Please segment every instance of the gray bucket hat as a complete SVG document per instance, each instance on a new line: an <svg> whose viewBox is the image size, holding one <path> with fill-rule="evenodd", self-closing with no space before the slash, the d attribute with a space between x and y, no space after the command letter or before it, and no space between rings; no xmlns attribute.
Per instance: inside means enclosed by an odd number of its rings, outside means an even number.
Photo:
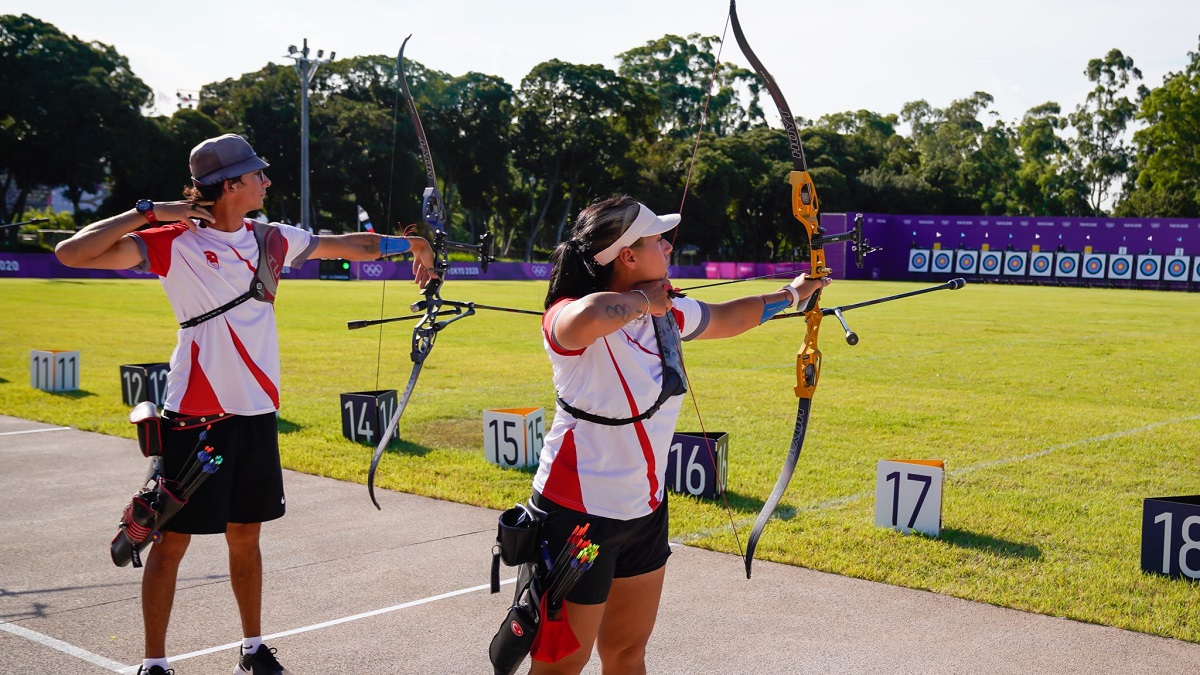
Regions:
<svg viewBox="0 0 1200 675"><path fill-rule="evenodd" d="M189 163L193 181L199 185L211 185L268 167L268 163L256 154L248 142L241 136L234 134L228 134L203 141L191 151Z"/></svg>

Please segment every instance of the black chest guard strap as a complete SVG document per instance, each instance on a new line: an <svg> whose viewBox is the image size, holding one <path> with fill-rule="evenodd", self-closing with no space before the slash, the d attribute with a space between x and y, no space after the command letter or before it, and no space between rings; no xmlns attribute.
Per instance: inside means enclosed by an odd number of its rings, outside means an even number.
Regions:
<svg viewBox="0 0 1200 675"><path fill-rule="evenodd" d="M662 388L655 403L639 415L627 418L609 418L579 410L563 400L561 396L556 397L558 406L578 419L597 424L608 426L622 426L651 418L670 397L685 394L687 389L679 346L679 329L672 312L668 312L662 317L653 317L655 333L663 366L663 377Z"/></svg>
<svg viewBox="0 0 1200 675"><path fill-rule="evenodd" d="M277 290L279 278L282 272L286 242L283 235L276 226L252 221L251 228L257 242L259 251L258 265L248 291L221 306L179 324L181 328L190 328L221 315L251 299L273 304Z"/></svg>

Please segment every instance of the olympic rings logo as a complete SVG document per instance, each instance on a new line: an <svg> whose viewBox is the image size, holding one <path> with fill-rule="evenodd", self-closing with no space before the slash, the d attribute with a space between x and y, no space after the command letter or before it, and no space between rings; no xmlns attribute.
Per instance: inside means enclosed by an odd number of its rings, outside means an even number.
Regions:
<svg viewBox="0 0 1200 675"><path fill-rule="evenodd" d="M545 264L533 264L531 267L531 274L538 279L548 277L550 269L550 266Z"/></svg>
<svg viewBox="0 0 1200 675"><path fill-rule="evenodd" d="M363 276L377 278L383 275L383 265L380 263L367 263L363 264L360 264L359 269Z"/></svg>

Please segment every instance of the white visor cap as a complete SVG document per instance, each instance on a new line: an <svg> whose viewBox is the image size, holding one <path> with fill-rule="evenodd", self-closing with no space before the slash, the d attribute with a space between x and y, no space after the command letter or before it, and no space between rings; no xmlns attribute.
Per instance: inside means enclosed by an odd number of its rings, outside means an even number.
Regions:
<svg viewBox="0 0 1200 675"><path fill-rule="evenodd" d="M614 242L594 257L595 261L601 265L606 265L613 261L623 248L631 246L640 238L663 233L669 231L677 226L682 218L679 214L671 214L659 216L654 213L644 205L639 203L639 213L623 234Z"/></svg>

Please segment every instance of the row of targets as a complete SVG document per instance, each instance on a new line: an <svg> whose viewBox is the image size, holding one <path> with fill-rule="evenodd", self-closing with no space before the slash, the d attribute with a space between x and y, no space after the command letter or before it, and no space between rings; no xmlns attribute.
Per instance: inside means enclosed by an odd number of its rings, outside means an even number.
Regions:
<svg viewBox="0 0 1200 675"><path fill-rule="evenodd" d="M1021 277L1096 280L1126 280L1180 282L1200 282L1200 256L1182 255L1182 248L1173 255L1146 254L1055 251L979 250L966 249L912 248L909 253L908 271L912 273L955 274L1002 277Z"/></svg>

